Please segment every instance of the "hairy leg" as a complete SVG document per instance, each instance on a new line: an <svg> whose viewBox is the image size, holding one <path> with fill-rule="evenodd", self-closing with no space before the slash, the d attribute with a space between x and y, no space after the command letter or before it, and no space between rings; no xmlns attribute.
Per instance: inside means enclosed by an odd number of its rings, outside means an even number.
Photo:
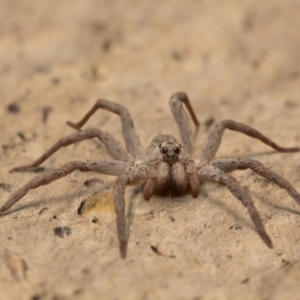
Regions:
<svg viewBox="0 0 300 300"><path fill-rule="evenodd" d="M101 108L109 111L119 115L121 119L123 136L125 143L127 149L130 154L134 156L140 155L144 155L145 153L143 148L135 131L134 124L131 116L128 110L123 106L119 104L109 101L110 100L99 99L94 105L87 113L79 122L75 123L68 121L67 124L73 128L79 130L89 119L97 110Z"/></svg>
<svg viewBox="0 0 300 300"><path fill-rule="evenodd" d="M214 166L208 165L199 170L197 174L199 181L208 181L212 182L219 183L226 186L235 197L241 201L243 205L247 208L249 214L256 228L259 235L268 247L272 249L272 242L265 230L262 222L258 212L255 207L253 202L251 198L248 194L239 184L235 179L221 170Z"/></svg>
<svg viewBox="0 0 300 300"><path fill-rule="evenodd" d="M174 117L178 127L180 134L182 143L184 148L189 154L193 154L192 132L188 118L182 104L184 103L191 116L194 123L196 127L196 132L200 125L200 124L194 111L189 100L188 96L183 92L179 92L172 95L169 101L169 105Z"/></svg>
<svg viewBox="0 0 300 300"><path fill-rule="evenodd" d="M280 175L273 171L265 167L263 164L256 160L252 159L230 158L224 159L218 159L211 162L210 164L218 168L227 173L236 170L243 170L248 168L250 169L259 175L277 184L280 188L284 188L295 201L300 205L300 195L288 181Z"/></svg>
<svg viewBox="0 0 300 300"><path fill-rule="evenodd" d="M33 162L29 164L11 169L11 172L15 172L22 171L39 166L41 164L48 158L61 148L79 142L83 140L89 139L97 137L100 141L104 143L109 153L114 159L124 161L128 161L132 160L131 155L126 152L123 148L110 134L105 132L101 130L91 128L78 132L76 132L68 136L61 139L50 148L39 158Z"/></svg>
<svg viewBox="0 0 300 300"><path fill-rule="evenodd" d="M145 182L147 178L147 173L145 169L140 169L136 167L132 166L128 168L117 178L116 183L114 190L114 201L116 214L117 230L119 242L121 257L124 259L126 256L128 237L126 230L125 211L125 201L124 196L126 185L131 184L137 184Z"/></svg>
<svg viewBox="0 0 300 300"><path fill-rule="evenodd" d="M91 171L107 175L118 176L122 174L125 169L129 167L131 163L129 162L125 162L117 160L113 160L105 161L96 160L94 161L87 161L86 165L90 172Z"/></svg>
<svg viewBox="0 0 300 300"><path fill-rule="evenodd" d="M251 137L259 140L268 145L279 152L295 152L300 151L300 147L295 147L285 148L280 146L255 129L247 125L230 120L222 120L224 121L217 122L214 126L207 139L202 149L200 156L200 160L206 162L211 161L214 157L220 145L223 133L225 129L229 129L235 131L240 132Z"/></svg>
<svg viewBox="0 0 300 300"><path fill-rule="evenodd" d="M31 180L24 186L12 194L10 198L0 207L0 213L6 211L10 208L29 192L32 189L38 188L40 186L49 184L51 182L66 176L74 171L79 170L83 172L87 172L92 171L106 174L111 175L120 175L126 168L129 165L120 161L94 161L86 163L78 161L75 161L64 164L62 167L55 170L44 173L35 177Z"/></svg>

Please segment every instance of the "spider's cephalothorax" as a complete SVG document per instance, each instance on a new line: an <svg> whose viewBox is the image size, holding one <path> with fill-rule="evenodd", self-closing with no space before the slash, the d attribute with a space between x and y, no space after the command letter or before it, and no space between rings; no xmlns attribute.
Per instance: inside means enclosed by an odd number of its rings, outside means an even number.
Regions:
<svg viewBox="0 0 300 300"><path fill-rule="evenodd" d="M181 150L181 146L179 143L172 141L167 141L159 145L160 151L161 152L163 156L163 160L169 164L170 165L172 165L178 161L180 152Z"/></svg>
<svg viewBox="0 0 300 300"><path fill-rule="evenodd" d="M188 172L188 166L193 165L194 161L190 159L182 148L180 143L178 143L174 137L167 135L160 135L153 139L148 149L148 157L147 164L148 176L144 190L144 199L149 200L152 195L167 196L172 195L170 196L178 197L191 192L190 174ZM199 183L197 180L196 196L198 196L200 187Z"/></svg>
<svg viewBox="0 0 300 300"><path fill-rule="evenodd" d="M34 178L21 188L13 193L0 209L0 213L5 212L32 189L63 177L77 170L85 172L91 171L109 175L117 176L114 189L114 200L116 213L117 229L120 247L121 257L125 259L128 239L126 229L124 192L127 184L144 184L143 196L148 201L152 195L170 196L180 196L189 192L193 197L198 197L200 189L200 182L209 181L225 185L236 198L246 207L259 235L268 247L272 248L272 242L265 230L260 217L248 192L231 176L226 173L239 169L243 170L248 168L286 190L295 201L300 205L300 195L286 179L262 165L259 161L245 158L232 158L214 159L222 138L224 130L228 129L242 133L259 140L280 152L298 152L300 147L283 148L250 126L230 120L224 120L216 123L213 127L197 158L193 158L192 133L189 125L189 121L183 106L184 103L197 129L199 125L197 117L186 94L182 92L172 95L169 102L171 109L180 133L180 144L171 135L160 135L154 138L145 152L136 133L130 113L124 106L102 99L98 100L89 112L77 123L67 122L68 125L78 130L84 125L97 109L102 108L119 115L122 123L122 130L126 149L115 140L110 134L99 129L91 128L76 132L58 141L39 158L30 164L14 168L10 171L21 171L37 167L58 150L62 147L91 138L98 138L105 146L113 159L109 161L103 160L85 162L77 161L70 162L55 170L47 172Z"/></svg>

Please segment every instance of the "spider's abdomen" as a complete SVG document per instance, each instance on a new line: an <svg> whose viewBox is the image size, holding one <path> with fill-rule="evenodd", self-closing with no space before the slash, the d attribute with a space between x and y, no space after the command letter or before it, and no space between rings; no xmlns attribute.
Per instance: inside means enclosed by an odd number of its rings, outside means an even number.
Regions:
<svg viewBox="0 0 300 300"><path fill-rule="evenodd" d="M176 196L180 196L188 192L188 181L184 164L180 162L176 162L175 164L171 165L163 161L157 165L157 172L155 180L154 189L154 194L162 196L169 196L167 195Z"/></svg>

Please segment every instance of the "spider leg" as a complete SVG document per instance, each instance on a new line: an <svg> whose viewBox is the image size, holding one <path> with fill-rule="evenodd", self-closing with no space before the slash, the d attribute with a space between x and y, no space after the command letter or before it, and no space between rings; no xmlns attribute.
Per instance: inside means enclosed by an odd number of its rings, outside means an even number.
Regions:
<svg viewBox="0 0 300 300"><path fill-rule="evenodd" d="M289 182L285 178L273 171L265 167L263 164L256 160L252 159L228 158L226 159L218 159L211 162L210 164L220 169L225 172L230 172L234 170L243 170L248 168L259 175L275 183L281 188L285 189L294 200L300 205L300 195Z"/></svg>
<svg viewBox="0 0 300 300"><path fill-rule="evenodd" d="M132 160L131 155L126 152L123 148L110 134L98 129L90 128L91 129L86 129L82 131L76 132L72 134L61 139L46 151L43 155L33 162L29 164L11 169L11 172L16 172L21 171L39 166L42 163L53 154L61 148L79 142L83 140L90 139L96 137L104 143L109 153L114 159L124 161L128 161Z"/></svg>
<svg viewBox="0 0 300 300"><path fill-rule="evenodd" d="M268 145L279 152L295 152L300 151L300 147L295 147L285 148L280 146L255 129L247 125L230 120L222 120L224 121L217 122L214 126L207 139L202 149L200 156L200 160L205 162L209 162L213 159L220 145L223 133L226 128L235 131L240 132L253 138L259 139L259 140Z"/></svg>
<svg viewBox="0 0 300 300"><path fill-rule="evenodd" d="M123 136L125 143L127 149L130 154L134 156L143 155L145 154L144 150L135 131L134 124L131 116L128 110L123 106L119 104L109 101L110 100L98 99L94 105L79 122L75 123L68 121L66 124L73 128L79 130L89 119L97 110L101 108L109 111L119 115L121 119Z"/></svg>
<svg viewBox="0 0 300 300"><path fill-rule="evenodd" d="M266 245L270 248L272 248L272 242L265 230L262 222L258 212L254 205L254 204L251 198L248 194L239 184L233 177L225 173L221 170L213 166L208 165L198 170L197 174L199 181L207 181L219 183L226 186L235 197L241 201L243 205L247 208L249 214L256 228L259 235Z"/></svg>
<svg viewBox="0 0 300 300"><path fill-rule="evenodd" d="M125 201L124 196L126 185L131 184L137 184L145 182L147 178L147 171L134 166L128 168L117 178L116 183L114 190L114 200L116 215L117 226L117 230L119 242L121 257L125 260L127 248L128 238L126 231L125 210Z"/></svg>
<svg viewBox="0 0 300 300"><path fill-rule="evenodd" d="M172 95L169 101L169 105L172 112L180 133L182 143L185 150L191 155L193 151L192 136L192 132L187 115L184 109L182 104L184 103L191 116L192 119L196 127L196 132L198 131L200 124L194 111L187 95L183 92L179 92Z"/></svg>
<svg viewBox="0 0 300 300"><path fill-rule="evenodd" d="M111 175L120 175L124 171L128 164L120 161L94 161L86 163L78 161L73 161L62 165L62 167L55 170L44 173L35 177L31 180L24 186L12 194L10 198L0 207L0 213L6 211L10 208L29 192L32 189L38 188L39 186L48 184L53 181L66 176L76 170L79 170L83 172L87 172L91 171L98 172Z"/></svg>

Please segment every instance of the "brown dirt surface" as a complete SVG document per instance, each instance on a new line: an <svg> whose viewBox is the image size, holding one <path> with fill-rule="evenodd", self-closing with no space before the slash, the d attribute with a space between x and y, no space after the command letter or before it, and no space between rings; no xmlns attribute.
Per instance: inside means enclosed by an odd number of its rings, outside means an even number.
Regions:
<svg viewBox="0 0 300 300"><path fill-rule="evenodd" d="M1 0L0 5L0 118L1 138L0 161L0 199L3 204L9 196L37 174L33 172L9 173L10 168L33 161L58 140L75 131L64 124L67 120L76 121L101 97L115 101L129 108L142 143L146 146L155 135L163 133L179 135L168 105L168 99L173 92L187 92L202 124L195 147L195 155L199 152L212 123L224 119L232 119L251 125L284 146L300 145L299 119L300 111L300 38L300 1L241 1L191 0L181 1L135 0L113 1L79 0L41 1ZM127 260L122 260L119 254L111 192L115 178L99 174L76 172L51 184L31 191L9 211L0 217L0 298L4 300L122 299L300 299L300 208L285 191L249 171L241 171L232 173L252 196L274 245L274 249L268 249L259 238L244 207L222 186L204 183L198 200L188 196L177 199L155 197L146 203L136 187L127 187L127 217L130 233ZM300 153L283 154L274 152L260 142L236 133L226 131L217 157L251 156L285 177L300 191ZM90 140L62 149L43 164L45 171L53 169L71 160L109 159L108 154L99 142ZM100 110L85 127L96 127L110 132L122 143L120 122L117 116ZM88 204L79 216L78 210L83 201Z"/></svg>

